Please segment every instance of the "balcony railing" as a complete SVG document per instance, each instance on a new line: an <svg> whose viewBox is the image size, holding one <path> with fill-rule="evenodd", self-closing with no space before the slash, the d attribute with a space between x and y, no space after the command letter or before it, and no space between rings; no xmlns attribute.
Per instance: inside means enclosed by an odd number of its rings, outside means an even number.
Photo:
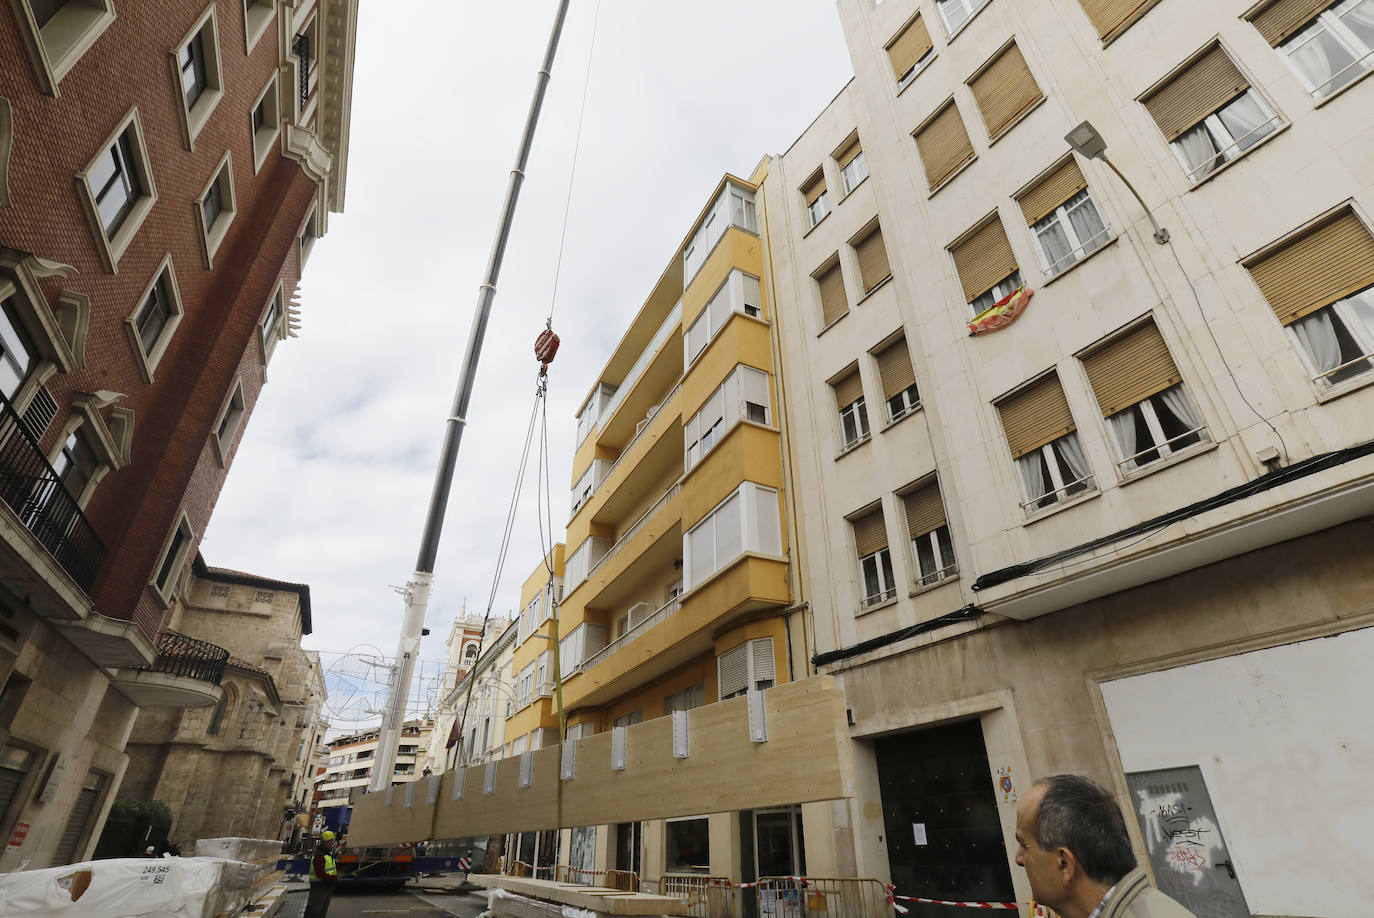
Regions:
<svg viewBox="0 0 1374 918"><path fill-rule="evenodd" d="M163 632L157 639L157 656L151 665L139 668L144 671L155 672L195 679L217 685L221 683L225 667L230 655L228 651L216 645L174 632Z"/></svg>
<svg viewBox="0 0 1374 918"><path fill-rule="evenodd" d="M83 514L75 497L68 491L40 448L38 442L8 399L0 395L0 497L14 512L65 572L88 594L108 554L107 548Z"/></svg>
<svg viewBox="0 0 1374 918"><path fill-rule="evenodd" d="M589 569L586 579L591 577L621 551L627 542L640 532L650 520L654 517L664 504L679 493L681 485L680 482L673 484L607 551L605 555Z"/></svg>
<svg viewBox="0 0 1374 918"><path fill-rule="evenodd" d="M638 441L650 427L654 418L679 392L681 385L681 379L652 410L654 415L646 420L627 444L622 448L618 457L606 470L601 477L595 484L592 494L597 493L601 486L628 455Z"/></svg>
<svg viewBox="0 0 1374 918"><path fill-rule="evenodd" d="M675 596L633 627L588 658L576 668L578 672L584 672L603 662L636 638L679 610L681 606L680 600Z"/></svg>

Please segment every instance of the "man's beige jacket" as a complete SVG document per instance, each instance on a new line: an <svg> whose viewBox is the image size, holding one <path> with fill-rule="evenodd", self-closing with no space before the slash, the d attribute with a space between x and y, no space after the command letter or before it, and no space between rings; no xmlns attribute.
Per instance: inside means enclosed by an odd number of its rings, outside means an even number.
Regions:
<svg viewBox="0 0 1374 918"><path fill-rule="evenodd" d="M1168 896L1151 886L1143 869L1137 868L1120 880L1101 918L1197 918L1193 914Z"/></svg>

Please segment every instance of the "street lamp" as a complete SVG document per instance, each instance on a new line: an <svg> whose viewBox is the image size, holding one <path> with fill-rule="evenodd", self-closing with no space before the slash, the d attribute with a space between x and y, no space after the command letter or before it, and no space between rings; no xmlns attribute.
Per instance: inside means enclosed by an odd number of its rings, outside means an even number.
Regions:
<svg viewBox="0 0 1374 918"><path fill-rule="evenodd" d="M1123 182L1145 211L1154 229L1154 240L1161 245L1169 244L1170 238L1169 231L1160 226L1150 209L1130 182L1106 156L1106 142L1090 122L1083 121L1066 135L1065 140L1075 152L1088 159L1098 159L1107 165Z"/></svg>

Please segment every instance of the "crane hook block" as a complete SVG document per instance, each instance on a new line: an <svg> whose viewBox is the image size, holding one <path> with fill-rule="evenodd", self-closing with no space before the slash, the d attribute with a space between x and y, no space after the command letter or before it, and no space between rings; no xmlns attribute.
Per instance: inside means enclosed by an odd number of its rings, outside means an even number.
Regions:
<svg viewBox="0 0 1374 918"><path fill-rule="evenodd" d="M558 349L560 341L559 337L551 328L547 328L537 336L535 343L535 355L541 365L541 372L546 372L549 364L553 361Z"/></svg>

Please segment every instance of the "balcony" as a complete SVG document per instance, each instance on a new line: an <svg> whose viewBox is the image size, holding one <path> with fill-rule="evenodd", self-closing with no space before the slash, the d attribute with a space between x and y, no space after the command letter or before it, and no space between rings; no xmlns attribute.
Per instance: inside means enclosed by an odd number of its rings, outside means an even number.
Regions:
<svg viewBox="0 0 1374 918"><path fill-rule="evenodd" d="M213 644L173 632L165 632L158 637L156 658L149 666L118 670L113 681L119 691L140 707L194 708L216 704L222 696L220 685L229 656L228 651Z"/></svg>
<svg viewBox="0 0 1374 918"><path fill-rule="evenodd" d="M682 607L680 601L674 597L589 658L577 667L577 672L586 672L603 662L663 620L675 613Z"/></svg>
<svg viewBox="0 0 1374 918"><path fill-rule="evenodd" d="M81 593L89 594L109 552L45 456L33 434L9 400L0 395L0 499L14 515L0 522L0 529L6 530L6 555L19 555L21 578L29 580L28 572L43 581L36 607L41 612L57 618L83 619L90 603ZM43 566L56 565L66 578L44 576ZM52 582L68 578L80 590L72 590L69 584Z"/></svg>

